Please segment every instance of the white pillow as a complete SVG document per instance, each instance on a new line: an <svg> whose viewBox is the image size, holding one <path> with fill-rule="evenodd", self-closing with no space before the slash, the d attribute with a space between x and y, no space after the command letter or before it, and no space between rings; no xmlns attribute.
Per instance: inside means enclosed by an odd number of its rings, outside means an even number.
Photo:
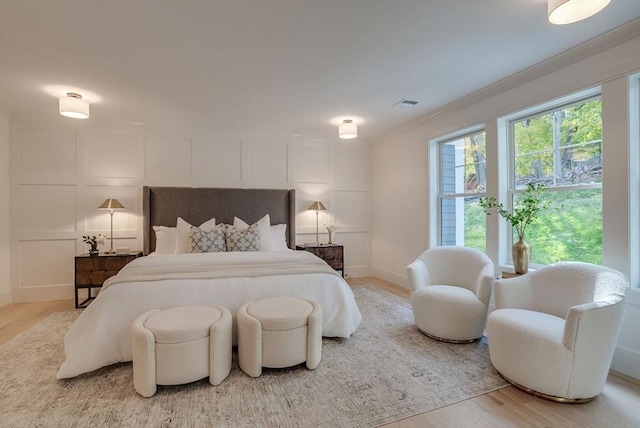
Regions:
<svg viewBox="0 0 640 428"><path fill-rule="evenodd" d="M257 221L256 223L258 227L260 239L260 251L272 251L272 241L270 229L270 217L267 213L266 215ZM241 232L246 230L249 226L246 222L234 216L233 226Z"/></svg>
<svg viewBox="0 0 640 428"><path fill-rule="evenodd" d="M178 217L176 226L177 230L175 254L190 253L190 239L189 235L190 229L192 225L187 222L180 217ZM200 229L206 232L211 231L215 226L215 217L199 225Z"/></svg>
<svg viewBox="0 0 640 428"><path fill-rule="evenodd" d="M280 224L276 225L270 226L271 238L272 246L271 251L280 251L289 249L287 243L286 233L286 229L287 225L285 224Z"/></svg>
<svg viewBox="0 0 640 428"><path fill-rule="evenodd" d="M176 245L177 227L153 226L153 230L155 231L156 239L155 252L158 254L175 254Z"/></svg>

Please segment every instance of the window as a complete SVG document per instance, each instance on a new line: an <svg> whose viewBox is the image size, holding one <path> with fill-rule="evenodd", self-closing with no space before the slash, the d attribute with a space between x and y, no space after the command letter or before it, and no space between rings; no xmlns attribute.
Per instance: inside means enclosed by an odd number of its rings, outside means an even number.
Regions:
<svg viewBox="0 0 640 428"><path fill-rule="evenodd" d="M439 231L439 245L458 245L476 248L482 251L486 250L486 217L476 200L485 195L486 181L486 144L484 131L476 130L465 134L438 141L439 177L438 183Z"/></svg>
<svg viewBox="0 0 640 428"><path fill-rule="evenodd" d="M549 190L546 195L552 204L552 209L543 211L538 220L530 225L524 238L533 246L531 264L547 264L563 260L574 260L602 264L602 111L601 100L599 96L579 100L513 119L508 122L510 157L510 175L509 192L511 205L515 202L529 183L543 183Z"/></svg>

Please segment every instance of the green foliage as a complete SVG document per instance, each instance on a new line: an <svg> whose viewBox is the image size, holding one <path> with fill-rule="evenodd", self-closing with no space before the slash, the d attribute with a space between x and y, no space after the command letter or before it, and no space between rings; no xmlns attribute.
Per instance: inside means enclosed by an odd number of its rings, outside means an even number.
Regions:
<svg viewBox="0 0 640 428"><path fill-rule="evenodd" d="M519 238L524 238L527 226L534 220L535 220L540 212L548 208L550 204L548 200L543 200L542 196L547 187L540 183L537 184L529 183L522 197L518 200L514 202L514 206L511 213L505 209L502 203L498 203L496 199L492 197L479 199L479 205L483 208L487 215L497 213L508 221L515 230Z"/></svg>
<svg viewBox="0 0 640 428"><path fill-rule="evenodd" d="M548 264L560 261L580 261L598 264L602 264L602 189L586 189L578 191L547 192L546 197L551 204L561 209L552 209L541 213L537 221L531 225L527 240L532 246L532 257L531 262L537 264Z"/></svg>
<svg viewBox="0 0 640 428"><path fill-rule="evenodd" d="M599 98L522 120L513 124L513 129L515 149L515 176L517 181L533 177L540 179L544 177L556 177L563 171L556 171L556 158L563 158L565 154L569 154L575 160L586 160L600 154L602 135L601 99ZM582 147L566 148L568 146L583 143L588 143ZM557 140L557 146L554 142L554 135Z"/></svg>
<svg viewBox="0 0 640 428"><path fill-rule="evenodd" d="M466 198L464 206L465 214L465 219L464 246L471 247L486 253L486 229L485 212L479 205L474 198Z"/></svg>
<svg viewBox="0 0 640 428"><path fill-rule="evenodd" d="M526 192L515 194L513 200L514 211L510 213L493 198L482 198L478 204L476 198L465 198L464 211L464 245L486 251L486 219L488 214L496 213L504 217L513 228L513 241L527 233L526 239L532 247L532 264L545 264L571 260L602 264L602 188L581 189L568 187L572 185L601 182L602 121L601 117L602 105L600 97L571 105L514 122L511 129L514 141L515 151L514 179L518 190L527 185ZM485 142L474 135L465 139L465 180L475 175L474 162L484 154ZM536 195L530 195L531 187L541 191ZM466 183L467 192L471 191L470 183ZM476 191L484 192L484 187L479 187Z"/></svg>
<svg viewBox="0 0 640 428"><path fill-rule="evenodd" d="M545 191L544 198L553 208L540 212L537 220L531 223L528 229L526 241L532 246L532 263L544 265L560 261L582 261L597 264L602 264L602 189L586 189L578 191ZM465 206L465 246L476 248L482 251L486 250L485 238L486 234L486 213L479 204L469 198ZM514 232L514 238L518 237Z"/></svg>

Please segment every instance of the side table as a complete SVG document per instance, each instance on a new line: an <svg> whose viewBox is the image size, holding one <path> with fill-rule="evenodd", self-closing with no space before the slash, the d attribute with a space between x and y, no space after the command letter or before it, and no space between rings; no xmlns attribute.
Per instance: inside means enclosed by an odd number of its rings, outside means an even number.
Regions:
<svg viewBox="0 0 640 428"><path fill-rule="evenodd" d="M335 270L340 271L344 278L344 249L343 245L335 244L319 244L317 245L312 245L296 246L296 250L303 250L311 252L324 261Z"/></svg>
<svg viewBox="0 0 640 428"><path fill-rule="evenodd" d="M106 254L102 253L92 257L88 253L75 256L75 308L85 308L95 297L92 292L93 289L99 289L108 278L115 275L127 264L137 258L142 256L142 251L134 251L127 254ZM80 303L79 292L81 289L87 289L87 298Z"/></svg>

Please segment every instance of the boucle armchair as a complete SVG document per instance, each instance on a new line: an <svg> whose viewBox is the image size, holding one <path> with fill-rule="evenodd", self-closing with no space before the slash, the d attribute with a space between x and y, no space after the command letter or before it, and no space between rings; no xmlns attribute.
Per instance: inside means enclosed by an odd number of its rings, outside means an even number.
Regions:
<svg viewBox="0 0 640 428"><path fill-rule="evenodd" d="M483 334L494 276L494 266L490 258L480 251L472 248L459 246L443 246L428 249L407 267L415 325L426 335L435 339L456 343L468 343L480 338Z"/></svg>
<svg viewBox="0 0 640 428"><path fill-rule="evenodd" d="M624 300L629 284L625 276L611 268L580 262L563 262L546 266L519 277L495 281L494 289L495 309L488 317L487 329L490 357L493 364L500 374L517 387L535 395L555 401L580 403L590 401L603 390L621 327L624 308Z"/></svg>

